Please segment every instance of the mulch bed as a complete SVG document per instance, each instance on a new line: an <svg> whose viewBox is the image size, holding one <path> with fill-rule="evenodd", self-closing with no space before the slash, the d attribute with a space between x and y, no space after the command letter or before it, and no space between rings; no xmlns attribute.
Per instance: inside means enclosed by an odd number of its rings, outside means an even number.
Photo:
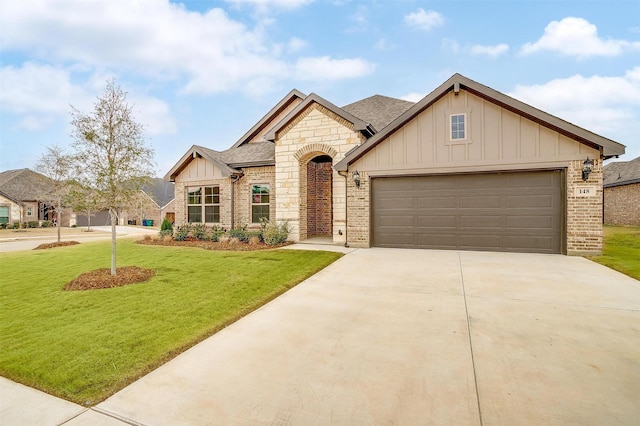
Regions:
<svg viewBox="0 0 640 426"><path fill-rule="evenodd" d="M84 273L65 285L64 290L86 290L110 288L119 287L130 284L138 283L146 281L156 274L153 270L132 266L120 267L116 268L116 275L112 277L110 268L100 269Z"/></svg>
<svg viewBox="0 0 640 426"><path fill-rule="evenodd" d="M144 239L136 241L138 244L149 245L171 246L184 247L193 247L211 250L244 251L249 251L271 249L282 247L292 244L292 242L288 241L284 243L275 245L270 245L260 242L253 242L245 243L232 240L221 242L215 242L192 239L188 239L184 241L176 241L172 239L165 239L153 238L151 239Z"/></svg>
<svg viewBox="0 0 640 426"><path fill-rule="evenodd" d="M79 242L75 241L59 241L61 242L47 243L41 244L38 246L34 248L34 250L47 249L58 247L69 246L80 244Z"/></svg>

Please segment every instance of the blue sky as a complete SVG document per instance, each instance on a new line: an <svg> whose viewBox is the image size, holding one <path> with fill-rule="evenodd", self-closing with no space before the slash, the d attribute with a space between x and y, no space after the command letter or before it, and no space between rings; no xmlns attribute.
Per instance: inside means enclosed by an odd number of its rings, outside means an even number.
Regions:
<svg viewBox="0 0 640 426"><path fill-rule="evenodd" d="M134 0L86 1L42 0L19 1L0 0L0 170L33 167L48 145L70 146L70 104L87 113L111 76L127 93L150 145L155 149L156 175L163 176L194 143L221 151L229 147L293 87L305 93L315 93L340 106L377 94L417 101L456 72L627 146L627 154L619 160L630 160L640 155L640 4L636 1L378 1L321 0L202 0L194 1Z"/></svg>

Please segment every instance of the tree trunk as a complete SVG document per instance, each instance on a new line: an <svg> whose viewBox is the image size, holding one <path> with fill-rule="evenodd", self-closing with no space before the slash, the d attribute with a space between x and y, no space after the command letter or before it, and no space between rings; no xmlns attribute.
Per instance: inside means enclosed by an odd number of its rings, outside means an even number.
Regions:
<svg viewBox="0 0 640 426"><path fill-rule="evenodd" d="M61 227L60 223L62 215L61 204L60 198L58 201L57 212L56 217L57 215L57 222L56 220L57 230L57 241L60 242L61 240Z"/></svg>
<svg viewBox="0 0 640 426"><path fill-rule="evenodd" d="M117 219L116 210L110 207L111 229L112 234L111 239L112 250L111 259L111 275L114 276L116 275L116 221Z"/></svg>

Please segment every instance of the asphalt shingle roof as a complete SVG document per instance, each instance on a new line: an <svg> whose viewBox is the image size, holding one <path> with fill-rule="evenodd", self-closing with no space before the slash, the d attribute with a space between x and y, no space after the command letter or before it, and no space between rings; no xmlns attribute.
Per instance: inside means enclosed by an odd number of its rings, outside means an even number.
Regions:
<svg viewBox="0 0 640 426"><path fill-rule="evenodd" d="M415 104L412 102L380 95L375 95L342 107L342 109L359 118L372 124L376 131L380 131L395 119Z"/></svg>
<svg viewBox="0 0 640 426"><path fill-rule="evenodd" d="M33 201L41 199L43 195L51 192L51 183L50 179L41 174L26 168L24 169L11 170L0 173L0 190L15 200L24 201Z"/></svg>
<svg viewBox="0 0 640 426"><path fill-rule="evenodd" d="M174 186L175 186L173 182L167 182L160 178L153 178L151 182L143 187L142 190L150 196L159 205L157 206L163 207L169 203L174 197Z"/></svg>
<svg viewBox="0 0 640 426"><path fill-rule="evenodd" d="M630 161L609 163L603 167L603 186L615 186L632 183L640 182L640 156Z"/></svg>

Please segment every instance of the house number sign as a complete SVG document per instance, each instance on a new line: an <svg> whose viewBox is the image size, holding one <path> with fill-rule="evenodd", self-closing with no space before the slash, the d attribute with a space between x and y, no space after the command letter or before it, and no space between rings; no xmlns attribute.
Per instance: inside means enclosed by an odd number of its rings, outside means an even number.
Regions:
<svg viewBox="0 0 640 426"><path fill-rule="evenodd" d="M575 193L576 196L581 197L591 197L596 196L596 188L591 186L587 187L580 187L576 188Z"/></svg>

